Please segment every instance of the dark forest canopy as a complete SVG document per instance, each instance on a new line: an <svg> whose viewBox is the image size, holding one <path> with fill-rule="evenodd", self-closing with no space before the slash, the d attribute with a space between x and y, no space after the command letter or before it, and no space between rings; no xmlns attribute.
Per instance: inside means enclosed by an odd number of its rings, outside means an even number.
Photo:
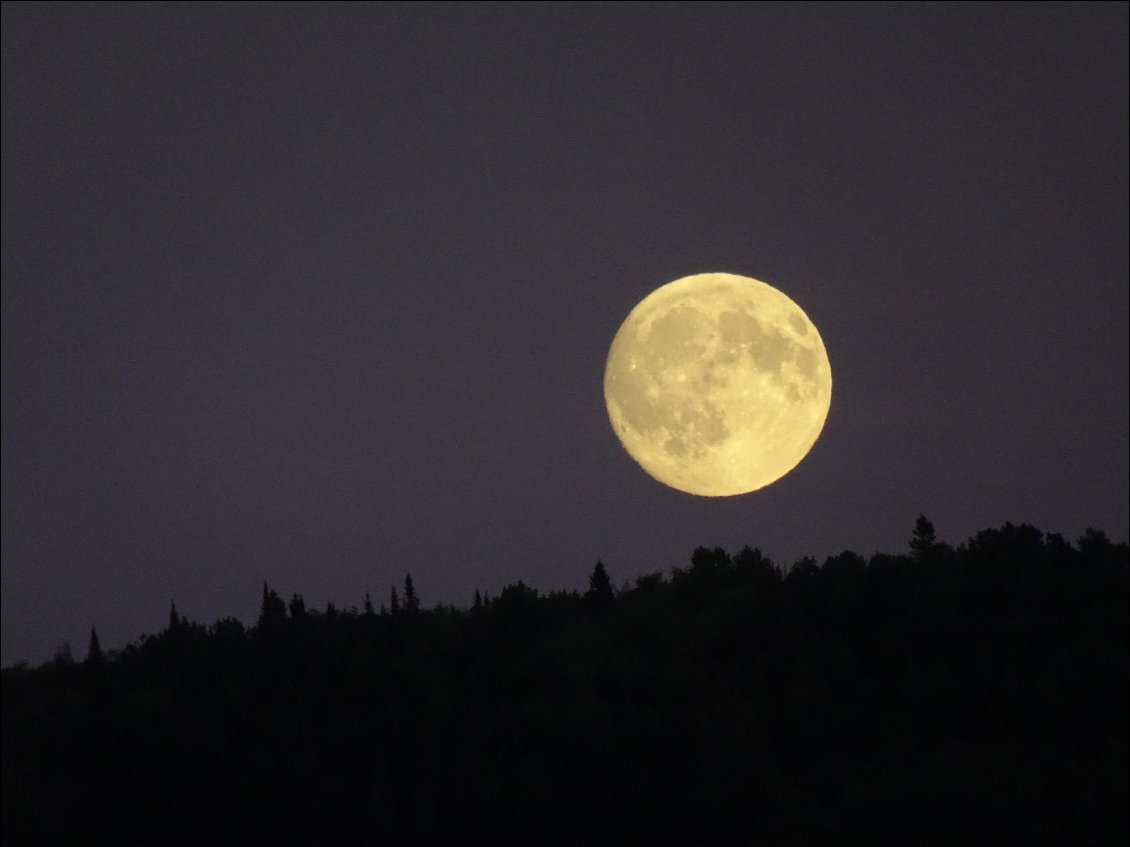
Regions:
<svg viewBox="0 0 1130 847"><path fill-rule="evenodd" d="M170 609L168 629L119 651L103 650L93 628L85 661L65 651L36 669L23 665L3 670L3 833L5 844L189 843L536 844L1126 843L1128 832L1128 550L1091 529L1074 544L1026 525L984 530L955 548L939 542L928 520L919 518L904 554L841 554L781 569L755 549L697 548L686 568L644 576L617 593L609 570L598 561L584 591L543 594L519 581L490 598L477 591L469 609L425 606L408 577L377 605L367 594L361 608L315 610L264 583L260 618L251 629L231 618L204 627Z"/></svg>

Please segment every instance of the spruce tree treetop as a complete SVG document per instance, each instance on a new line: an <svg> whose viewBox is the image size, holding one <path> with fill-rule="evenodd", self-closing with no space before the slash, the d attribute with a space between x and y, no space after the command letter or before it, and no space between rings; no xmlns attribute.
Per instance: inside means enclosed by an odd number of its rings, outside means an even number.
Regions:
<svg viewBox="0 0 1130 847"><path fill-rule="evenodd" d="M86 661L91 664L100 664L104 659L96 629L92 625L90 635L89 647Z"/></svg>
<svg viewBox="0 0 1130 847"><path fill-rule="evenodd" d="M920 561L928 557L935 548L937 543L933 524L923 515L918 514L910 542L910 546L913 556Z"/></svg>
<svg viewBox="0 0 1130 847"><path fill-rule="evenodd" d="M589 579L589 587L585 594L585 601L594 608L605 609L614 602L614 594L611 581L603 562L598 560Z"/></svg>
<svg viewBox="0 0 1130 847"><path fill-rule="evenodd" d="M285 619L287 611L286 605L279 595L264 582L261 609L259 619L259 626L269 625Z"/></svg>
<svg viewBox="0 0 1130 847"><path fill-rule="evenodd" d="M419 608L419 600L414 589L414 585L410 574L406 574L404 582L404 609L408 612L416 612Z"/></svg>

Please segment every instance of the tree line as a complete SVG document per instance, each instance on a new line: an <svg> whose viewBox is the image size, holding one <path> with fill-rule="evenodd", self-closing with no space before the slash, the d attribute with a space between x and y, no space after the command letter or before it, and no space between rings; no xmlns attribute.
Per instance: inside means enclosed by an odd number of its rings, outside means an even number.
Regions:
<svg viewBox="0 0 1130 847"><path fill-rule="evenodd" d="M422 606L410 575L378 605L366 593L361 608L316 610L264 583L259 618L251 628L229 617L204 626L170 608L167 628L119 651L104 651L93 628L83 662L64 652L40 666L3 669L2 835L11 844L357 843L362 844L730 844L1125 843L1128 836L1128 550L1092 529L1074 543L1024 524L983 530L956 547L938 541L929 520L919 516L905 552L865 557L850 551L781 568L756 549L696 548L685 567L644 575L617 592L605 564L596 562L585 590L542 593L520 581L491 597L477 590L468 608Z"/></svg>

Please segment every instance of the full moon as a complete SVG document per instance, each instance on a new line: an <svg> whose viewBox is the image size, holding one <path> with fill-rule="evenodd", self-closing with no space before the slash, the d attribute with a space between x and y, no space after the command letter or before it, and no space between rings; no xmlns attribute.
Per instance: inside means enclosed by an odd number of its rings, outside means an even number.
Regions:
<svg viewBox="0 0 1130 847"><path fill-rule="evenodd" d="M604 376L604 394L611 425L628 453L655 479L680 491L703 496L727 496L751 492L773 483L797 466L817 440L826 419L831 400L831 370L825 347L815 326L800 307L778 289L752 278L726 273L706 273L680 278L653 291L630 312L612 341Z"/></svg>

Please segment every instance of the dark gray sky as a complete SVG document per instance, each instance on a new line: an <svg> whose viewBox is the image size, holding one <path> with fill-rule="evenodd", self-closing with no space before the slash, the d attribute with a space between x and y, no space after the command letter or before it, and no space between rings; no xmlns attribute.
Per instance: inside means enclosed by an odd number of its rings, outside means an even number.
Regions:
<svg viewBox="0 0 1130 847"><path fill-rule="evenodd" d="M82 653L91 623L111 648L163 627L170 598L192 619L255 618L262 580L315 604L360 605L366 587L379 599L410 570L424 602L467 604L476 585L492 593L518 578L541 589L581 588L598 557L619 581L686 562L694 545L758 546L783 565L804 554L903 549L917 512L926 512L947 541L1011 519L1076 538L1090 524L1125 540L1128 523L1127 5L689 5L5 5L3 19L3 662L45 659L65 640ZM823 437L795 472L761 492L723 500L694 498L655 483L621 449L607 421L600 382L609 343L629 309L655 287L685 275L714 269L754 276L785 290L818 325L831 358L835 391Z"/></svg>

